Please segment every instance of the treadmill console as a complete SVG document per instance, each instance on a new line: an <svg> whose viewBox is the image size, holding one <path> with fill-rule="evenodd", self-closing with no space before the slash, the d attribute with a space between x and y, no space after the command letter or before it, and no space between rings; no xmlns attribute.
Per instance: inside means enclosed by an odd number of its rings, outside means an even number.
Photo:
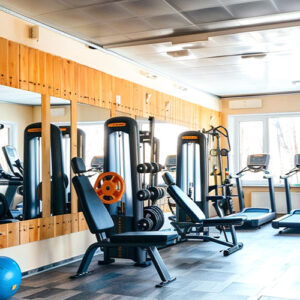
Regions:
<svg viewBox="0 0 300 300"><path fill-rule="evenodd" d="M22 168L22 166L20 162L20 158L15 147L10 145L6 145L8 146L3 146L2 149L8 165L11 171L14 175L18 177L22 177L21 171L20 170L17 166L18 162Z"/></svg>
<svg viewBox="0 0 300 300"><path fill-rule="evenodd" d="M250 170L255 171L264 171L268 169L269 162L270 158L270 155L268 154L251 154L253 155L248 155L247 161L247 165Z"/></svg>
<svg viewBox="0 0 300 300"><path fill-rule="evenodd" d="M295 167L299 169L300 169L300 154L295 154L294 160L295 164Z"/></svg>
<svg viewBox="0 0 300 300"><path fill-rule="evenodd" d="M166 159L165 164L166 168L171 172L175 172L176 171L177 157L176 155L168 155Z"/></svg>

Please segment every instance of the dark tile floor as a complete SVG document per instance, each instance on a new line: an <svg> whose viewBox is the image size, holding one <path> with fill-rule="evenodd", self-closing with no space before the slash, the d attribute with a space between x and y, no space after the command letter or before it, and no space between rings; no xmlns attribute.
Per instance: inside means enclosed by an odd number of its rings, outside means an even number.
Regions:
<svg viewBox="0 0 300 300"><path fill-rule="evenodd" d="M159 278L153 266L146 269L134 267L131 261L125 260L120 260L109 266L97 266L97 257L95 257L91 267L95 272L89 276L70 281L69 276L75 273L79 262L73 263L33 276L24 279L20 289L13 299L66 299L70 300L97 299L174 299L190 299L233 300L253 299L265 300L300 299L300 233L293 233L278 235L276 230L272 229L269 224L261 229L253 231L238 231L238 239L244 243L244 249L228 257L224 257L220 251L223 247L212 243L194 242L186 242L160 251L171 274L177 277L176 281L164 288L154 288L155 284L159 282Z"/></svg>

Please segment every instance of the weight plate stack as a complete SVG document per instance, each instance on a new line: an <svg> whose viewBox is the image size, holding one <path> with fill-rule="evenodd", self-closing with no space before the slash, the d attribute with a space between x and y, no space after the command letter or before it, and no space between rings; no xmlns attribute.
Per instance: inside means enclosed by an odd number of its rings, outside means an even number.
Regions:
<svg viewBox="0 0 300 300"><path fill-rule="evenodd" d="M159 225L157 230L159 230L163 227L164 223L164 214L161 208L157 206L153 206L155 205L151 206L151 208L157 212L159 216Z"/></svg>

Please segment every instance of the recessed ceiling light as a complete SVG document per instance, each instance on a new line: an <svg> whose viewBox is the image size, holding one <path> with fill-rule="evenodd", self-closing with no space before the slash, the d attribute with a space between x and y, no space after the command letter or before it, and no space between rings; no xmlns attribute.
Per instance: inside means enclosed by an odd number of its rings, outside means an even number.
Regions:
<svg viewBox="0 0 300 300"><path fill-rule="evenodd" d="M175 58L180 57L190 56L188 55L190 54L189 50L184 49L186 50L182 50L172 51L166 52L167 54L168 55Z"/></svg>

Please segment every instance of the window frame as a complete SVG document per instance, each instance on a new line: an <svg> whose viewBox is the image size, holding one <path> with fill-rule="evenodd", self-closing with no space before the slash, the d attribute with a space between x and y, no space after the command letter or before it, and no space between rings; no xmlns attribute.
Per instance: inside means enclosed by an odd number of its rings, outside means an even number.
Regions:
<svg viewBox="0 0 300 300"><path fill-rule="evenodd" d="M269 119L274 118L300 117L300 112L285 112L283 113L278 113L256 114L246 114L228 115L228 127L230 139L230 142L232 146L232 150L230 156L230 168L232 174L236 174L240 165L240 137L239 133L240 129L240 123L250 121L263 121L263 152L268 154L270 149L269 148ZM243 179L243 186L268 186L267 181L263 179L262 174L261 179L257 180L247 180ZM284 185L282 181L280 181L280 184L275 184L276 187L283 187ZM292 187L296 187L299 185L291 184Z"/></svg>

